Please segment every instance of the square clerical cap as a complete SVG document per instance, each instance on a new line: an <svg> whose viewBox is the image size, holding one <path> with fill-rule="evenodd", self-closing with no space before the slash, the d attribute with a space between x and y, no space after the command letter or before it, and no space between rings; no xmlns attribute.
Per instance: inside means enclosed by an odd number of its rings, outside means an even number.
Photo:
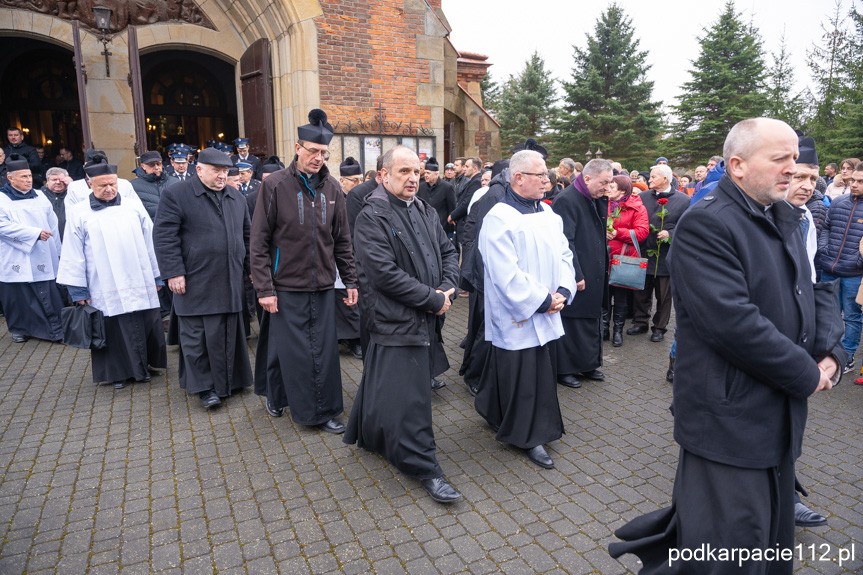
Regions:
<svg viewBox="0 0 863 575"><path fill-rule="evenodd" d="M235 177L239 176L239 172L238 168L234 166L234 167L229 167L227 176L230 177Z"/></svg>
<svg viewBox="0 0 863 575"><path fill-rule="evenodd" d="M356 160L352 157L347 157L340 165L340 177L346 177L362 175L362 168Z"/></svg>
<svg viewBox="0 0 863 575"><path fill-rule="evenodd" d="M105 175L117 175L117 166L115 165L108 164L106 156L98 155L93 158L94 159L83 168L87 176L91 178L93 177Z"/></svg>
<svg viewBox="0 0 863 575"><path fill-rule="evenodd" d="M13 172L21 170L30 170L29 164L26 158L16 153L12 153L6 158L5 164L7 172Z"/></svg>
<svg viewBox="0 0 863 575"><path fill-rule="evenodd" d="M233 167L232 161L222 152L214 148L206 148L200 152L198 156L198 163L203 164L207 164L219 167L225 167L229 168Z"/></svg>
<svg viewBox="0 0 863 575"><path fill-rule="evenodd" d="M327 115L323 110L317 109L312 109L309 113L309 124L298 127L298 139L304 141L328 146L333 136L333 128L327 121Z"/></svg>
<svg viewBox="0 0 863 575"><path fill-rule="evenodd" d="M801 137L798 138L799 156L796 162L798 164L802 164L819 165L817 153L814 139L811 137Z"/></svg>
<svg viewBox="0 0 863 575"><path fill-rule="evenodd" d="M238 148L243 147L248 147L250 141L246 138L238 138L233 141L233 142Z"/></svg>
<svg viewBox="0 0 863 575"><path fill-rule="evenodd" d="M439 171L439 164L436 158L432 156L427 159L425 163L425 170L433 172Z"/></svg>

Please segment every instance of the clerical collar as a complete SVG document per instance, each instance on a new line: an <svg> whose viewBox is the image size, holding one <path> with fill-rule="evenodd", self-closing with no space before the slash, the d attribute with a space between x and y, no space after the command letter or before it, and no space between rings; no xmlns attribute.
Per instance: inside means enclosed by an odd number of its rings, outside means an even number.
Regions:
<svg viewBox="0 0 863 575"><path fill-rule="evenodd" d="M666 194L670 192L672 188L670 186L664 190L653 190L654 194L654 196L659 196L663 194Z"/></svg>
<svg viewBox="0 0 863 575"><path fill-rule="evenodd" d="M403 200L397 197L393 194L387 190L388 195L391 205L401 208L408 208L412 205L414 201L413 197L409 200Z"/></svg>
<svg viewBox="0 0 863 575"><path fill-rule="evenodd" d="M22 192L12 186L11 182L7 182L0 190L2 192L6 195L13 201L31 199L38 197L34 188L27 192Z"/></svg>
<svg viewBox="0 0 863 575"><path fill-rule="evenodd" d="M504 202L514 208L522 214L536 213L541 211L540 200L535 200L523 197L518 194L509 186L507 186Z"/></svg>
<svg viewBox="0 0 863 575"><path fill-rule="evenodd" d="M96 211L109 207L116 206L121 204L121 197L118 192L113 199L109 200L103 200L96 197L94 193L91 193L89 196L90 208Z"/></svg>

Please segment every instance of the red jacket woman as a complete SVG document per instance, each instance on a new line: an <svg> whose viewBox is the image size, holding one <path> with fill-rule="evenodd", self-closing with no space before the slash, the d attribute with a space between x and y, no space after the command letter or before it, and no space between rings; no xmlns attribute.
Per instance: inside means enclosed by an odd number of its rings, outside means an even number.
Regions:
<svg viewBox="0 0 863 575"><path fill-rule="evenodd" d="M606 232L611 256L620 255L637 256L637 251L634 246L630 230L635 234L636 242L644 241L649 233L649 215L638 194L634 194L630 177L623 175L614 176L613 182L609 187L609 218L615 218L613 223L614 231ZM609 319L613 318L613 330L612 345L618 347L622 345L622 333L627 313L627 289L611 286L609 291L613 304L610 309L603 312L603 336L607 339Z"/></svg>

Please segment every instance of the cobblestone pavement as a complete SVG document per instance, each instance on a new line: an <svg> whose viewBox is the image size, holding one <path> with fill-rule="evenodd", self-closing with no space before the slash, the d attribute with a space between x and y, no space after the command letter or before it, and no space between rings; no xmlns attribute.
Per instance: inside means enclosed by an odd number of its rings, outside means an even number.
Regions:
<svg viewBox="0 0 863 575"><path fill-rule="evenodd" d="M445 375L448 386L433 395L433 409L439 460L446 474L466 499L449 507L432 502L417 481L400 476L377 455L341 443L341 438L291 423L290 417L269 418L260 399L249 390L228 399L223 407L208 413L178 388L176 349L170 350L168 374L120 390L92 384L88 352L35 340L15 345L0 320L0 573L289 573L625 573L639 569L633 555L614 561L605 551L614 530L630 518L669 504L678 450L671 435L670 387L664 380L670 341L651 343L646 336L625 336L624 347L605 349L605 382L587 383L580 389L558 388L567 435L549 446L557 467L547 471L530 464L522 451L499 444L474 409L472 398L456 372L462 356L458 344L466 328L467 299L459 299L448 316L445 333L451 368ZM799 573L863 572L863 503L861 497L863 390L848 378L838 388L810 400L810 420L798 473L811 492L809 506L829 516L829 527L796 531L804 561L796 563ZM360 361L341 355L346 412L350 411L361 373ZM855 559L840 567L837 554L854 549Z"/></svg>

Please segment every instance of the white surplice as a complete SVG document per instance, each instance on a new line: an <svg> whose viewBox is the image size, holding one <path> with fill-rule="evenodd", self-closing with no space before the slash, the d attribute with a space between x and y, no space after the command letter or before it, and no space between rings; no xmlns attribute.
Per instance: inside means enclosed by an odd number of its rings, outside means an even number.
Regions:
<svg viewBox="0 0 863 575"><path fill-rule="evenodd" d="M85 179L73 181L67 188L67 195L64 201L67 213L75 204L88 201L92 190ZM123 201L130 205L135 203L139 204L143 208L142 202L129 181L118 177L118 193L121 197Z"/></svg>
<svg viewBox="0 0 863 575"><path fill-rule="evenodd" d="M160 308L155 279L160 275L152 241L152 223L143 205L121 198L121 204L93 211L89 200L75 204L66 212L66 225L57 282L64 285L87 287L90 293L91 305L110 317L141 310Z"/></svg>
<svg viewBox="0 0 863 575"><path fill-rule="evenodd" d="M563 220L542 202L542 212L524 215L502 201L489 211L484 220L478 239L478 246L485 268L485 337L497 347L508 350L518 350L541 346L562 336L564 331L559 314L535 313L550 294L562 287L570 291L569 304L577 291L571 251L563 231Z"/></svg>
<svg viewBox="0 0 863 575"><path fill-rule="evenodd" d="M55 279L60 255L60 238L57 219L50 202L40 191L36 191L36 198L12 200L4 193L0 193L0 282L15 283L47 281ZM46 242L39 239L42 230L46 230L54 234Z"/></svg>

